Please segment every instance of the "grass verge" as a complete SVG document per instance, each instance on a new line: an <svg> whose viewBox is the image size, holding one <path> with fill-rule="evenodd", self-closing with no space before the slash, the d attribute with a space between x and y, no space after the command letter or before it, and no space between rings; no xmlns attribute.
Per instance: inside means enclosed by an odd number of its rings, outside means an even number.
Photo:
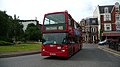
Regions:
<svg viewBox="0 0 120 67"><path fill-rule="evenodd" d="M21 44L9 46L0 46L0 52L11 52L24 51L36 50L40 50L41 46L41 43L36 43L34 44Z"/></svg>

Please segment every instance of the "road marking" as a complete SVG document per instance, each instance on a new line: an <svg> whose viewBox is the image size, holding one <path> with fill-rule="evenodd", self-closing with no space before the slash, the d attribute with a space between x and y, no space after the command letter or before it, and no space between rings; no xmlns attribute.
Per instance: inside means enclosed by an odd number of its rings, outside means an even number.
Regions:
<svg viewBox="0 0 120 67"><path fill-rule="evenodd" d="M110 49L106 48L102 46L103 47L99 46L98 47L99 49L103 49L102 50L110 53L117 56L120 56L120 53L117 53L117 52Z"/></svg>

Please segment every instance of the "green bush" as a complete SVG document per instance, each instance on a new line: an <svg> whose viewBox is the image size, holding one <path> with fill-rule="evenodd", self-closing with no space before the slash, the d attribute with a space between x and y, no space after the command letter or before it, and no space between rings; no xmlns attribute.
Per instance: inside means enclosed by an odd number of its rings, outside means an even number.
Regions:
<svg viewBox="0 0 120 67"><path fill-rule="evenodd" d="M0 41L0 46L4 46L13 45L13 43L4 41Z"/></svg>

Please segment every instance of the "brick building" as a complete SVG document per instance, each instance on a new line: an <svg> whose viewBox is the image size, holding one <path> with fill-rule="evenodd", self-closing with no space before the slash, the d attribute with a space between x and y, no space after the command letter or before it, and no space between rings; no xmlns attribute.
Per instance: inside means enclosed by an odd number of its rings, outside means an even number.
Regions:
<svg viewBox="0 0 120 67"><path fill-rule="evenodd" d="M109 38L116 39L116 38L119 39L120 37L120 6L118 2L116 2L115 5L110 5L100 6L98 5L93 14L93 16L98 18L98 25L99 39L103 40L107 38L108 40Z"/></svg>
<svg viewBox="0 0 120 67"><path fill-rule="evenodd" d="M83 35L82 35L84 42L91 43L96 43L98 39L98 22L97 18L89 18L81 20L80 24L82 28Z"/></svg>
<svg viewBox="0 0 120 67"><path fill-rule="evenodd" d="M87 42L88 41L85 37L86 35L85 28L86 24L86 20L84 19L83 19L80 21L80 25L82 29L82 32L83 42Z"/></svg>

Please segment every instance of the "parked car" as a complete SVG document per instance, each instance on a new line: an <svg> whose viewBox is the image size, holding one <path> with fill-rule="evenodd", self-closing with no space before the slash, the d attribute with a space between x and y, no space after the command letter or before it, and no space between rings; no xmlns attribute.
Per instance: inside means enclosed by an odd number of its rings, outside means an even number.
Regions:
<svg viewBox="0 0 120 67"><path fill-rule="evenodd" d="M107 41L108 40L106 40L98 42L98 45L106 45Z"/></svg>
<svg viewBox="0 0 120 67"><path fill-rule="evenodd" d="M113 40L109 40L111 41L107 44L109 44L109 48L111 48L119 51L120 49L120 40L116 39L111 39Z"/></svg>

